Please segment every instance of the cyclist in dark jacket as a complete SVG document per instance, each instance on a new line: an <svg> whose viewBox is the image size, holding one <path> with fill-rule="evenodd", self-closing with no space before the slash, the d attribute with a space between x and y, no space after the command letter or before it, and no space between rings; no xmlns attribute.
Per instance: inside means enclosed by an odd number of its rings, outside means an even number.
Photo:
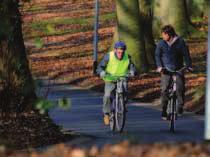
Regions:
<svg viewBox="0 0 210 157"><path fill-rule="evenodd" d="M177 35L174 29L171 25L167 25L162 28L161 32L162 36L163 39L159 41L159 42L156 48L155 55L156 63L157 67L157 71L161 73L161 94L162 114L162 119L166 120L167 116L168 92L169 84L172 76L168 74L163 73L163 68L164 68L170 71L175 71L179 70L185 66L189 68L188 69L192 70L192 64L190 54L188 48L185 43L185 41L181 37ZM178 113L181 114L183 113L184 98L185 86L185 81L184 74L182 74L177 76L177 93L178 109Z"/></svg>

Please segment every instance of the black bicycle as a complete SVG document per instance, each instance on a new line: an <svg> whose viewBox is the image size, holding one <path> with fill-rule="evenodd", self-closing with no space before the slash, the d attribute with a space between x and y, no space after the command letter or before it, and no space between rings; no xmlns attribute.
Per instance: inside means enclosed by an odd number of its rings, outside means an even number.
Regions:
<svg viewBox="0 0 210 157"><path fill-rule="evenodd" d="M111 100L112 98L111 109L111 113L109 115L110 124L110 128L112 131L116 131L121 132L123 131L125 125L126 115L126 94L127 94L125 90L125 86L124 86L126 83L128 78L126 77L120 77L120 78L116 80L116 86L115 90L112 93Z"/></svg>
<svg viewBox="0 0 210 157"><path fill-rule="evenodd" d="M177 75L182 75L184 71L188 70L189 72L189 69L185 67L181 68L180 70L176 71L170 71L166 69L163 69L163 72L166 73L170 74L172 76L171 78L171 82L169 88L169 99L167 107L167 118L169 121L169 129L171 132L175 132L175 121L176 121L178 116L177 115L177 110L178 106L177 101L177 97L176 92L177 88L176 83Z"/></svg>

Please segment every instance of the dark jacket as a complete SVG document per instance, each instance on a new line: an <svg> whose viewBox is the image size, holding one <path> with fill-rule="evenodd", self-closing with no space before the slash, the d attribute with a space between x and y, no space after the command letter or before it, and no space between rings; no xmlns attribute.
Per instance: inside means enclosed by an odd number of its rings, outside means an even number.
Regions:
<svg viewBox="0 0 210 157"><path fill-rule="evenodd" d="M103 70L104 72L109 61L109 56L110 56L108 52L107 54L105 54L103 58L99 64L96 71L97 71L97 74L100 74ZM134 65L131 60L131 58L129 55L129 62L130 60L129 68L129 72L131 72L135 74L136 73L136 69Z"/></svg>
<svg viewBox="0 0 210 157"><path fill-rule="evenodd" d="M155 54L156 64L158 67L162 67L166 68L170 70L178 70L182 68L184 66L191 67L192 65L192 63L188 48L186 45L184 40L180 37L178 37L176 41L170 46L166 41L162 40L160 40L156 48Z"/></svg>

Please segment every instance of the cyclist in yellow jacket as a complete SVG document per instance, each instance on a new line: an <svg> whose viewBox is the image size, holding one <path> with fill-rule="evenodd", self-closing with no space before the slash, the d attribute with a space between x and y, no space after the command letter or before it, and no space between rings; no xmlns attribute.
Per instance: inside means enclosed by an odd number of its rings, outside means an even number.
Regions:
<svg viewBox="0 0 210 157"><path fill-rule="evenodd" d="M117 41L114 46L114 50L110 52L105 55L100 63L97 68L97 72L100 76L105 82L105 87L104 89L105 93L103 99L103 108L104 118L104 122L107 126L109 123L109 114L111 110L110 107L111 102L110 95L111 97L111 93L115 88L115 82L118 78L119 77L134 76L136 72L136 69L134 65L131 60L131 57L127 54L126 49L126 45L124 42L120 41ZM127 92L127 81L124 86L124 87Z"/></svg>

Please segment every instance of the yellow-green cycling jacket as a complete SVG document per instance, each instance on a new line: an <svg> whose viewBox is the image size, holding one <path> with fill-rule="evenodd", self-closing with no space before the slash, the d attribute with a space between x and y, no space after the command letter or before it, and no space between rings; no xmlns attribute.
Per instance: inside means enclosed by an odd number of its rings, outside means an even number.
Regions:
<svg viewBox="0 0 210 157"><path fill-rule="evenodd" d="M125 76L129 73L136 73L136 69L134 65L131 60L131 57L125 52L122 59L120 60L117 58L115 53L114 52L113 50L105 55L100 63L97 68L97 72L99 75L102 71L106 71L105 72L110 75L107 75L102 79L106 82L110 82L114 81L119 77Z"/></svg>

